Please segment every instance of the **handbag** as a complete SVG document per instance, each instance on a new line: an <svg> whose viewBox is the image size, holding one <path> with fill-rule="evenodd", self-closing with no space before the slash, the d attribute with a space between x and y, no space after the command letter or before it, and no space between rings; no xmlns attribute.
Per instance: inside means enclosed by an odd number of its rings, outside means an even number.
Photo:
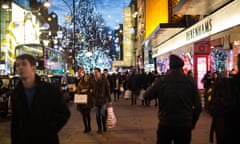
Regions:
<svg viewBox="0 0 240 144"><path fill-rule="evenodd" d="M108 128L112 128L116 126L117 122L117 119L112 106L113 105L109 106L108 105L107 112L107 126Z"/></svg>
<svg viewBox="0 0 240 144"><path fill-rule="evenodd" d="M87 104L88 100L87 98L87 94L74 94L74 103L81 104Z"/></svg>

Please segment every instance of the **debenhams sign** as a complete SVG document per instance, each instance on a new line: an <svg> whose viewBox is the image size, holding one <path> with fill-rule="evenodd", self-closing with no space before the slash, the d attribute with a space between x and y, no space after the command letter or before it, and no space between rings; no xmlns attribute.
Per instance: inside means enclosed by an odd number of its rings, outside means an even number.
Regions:
<svg viewBox="0 0 240 144"><path fill-rule="evenodd" d="M201 23L200 23L196 26L192 28L188 31L186 33L186 40L190 40L202 35L203 34L204 34L211 31L212 29L212 19L209 19L205 21Z"/></svg>

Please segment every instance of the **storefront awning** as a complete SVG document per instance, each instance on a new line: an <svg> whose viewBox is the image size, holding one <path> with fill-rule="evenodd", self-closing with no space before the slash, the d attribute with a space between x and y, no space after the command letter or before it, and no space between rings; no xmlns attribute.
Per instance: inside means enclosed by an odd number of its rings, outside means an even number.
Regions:
<svg viewBox="0 0 240 144"><path fill-rule="evenodd" d="M211 13L217 9L223 6L233 0L180 0L180 1L176 6L174 9L174 14L194 15L207 15Z"/></svg>
<svg viewBox="0 0 240 144"><path fill-rule="evenodd" d="M149 40L151 47L155 47L160 44L167 40L181 31L185 28L185 26L181 24L176 24L164 23L160 23L156 29L152 33L148 38L147 40Z"/></svg>

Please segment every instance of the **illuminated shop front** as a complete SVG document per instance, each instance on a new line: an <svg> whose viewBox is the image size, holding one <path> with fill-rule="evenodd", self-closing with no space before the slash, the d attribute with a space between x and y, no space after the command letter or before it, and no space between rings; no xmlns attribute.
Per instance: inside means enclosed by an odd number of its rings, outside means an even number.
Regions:
<svg viewBox="0 0 240 144"><path fill-rule="evenodd" d="M233 1L212 14L204 18L195 24L181 32L176 35L170 39L156 47L153 51L153 56L158 60L157 63L159 67L167 64L167 60L164 60L171 54L176 54L183 58L184 57L190 59L185 62L190 64L183 69L192 69L194 77L197 82L199 89L203 88L201 81L204 75L208 71L215 72L215 71L219 72L221 76L227 76L231 70L231 69L236 68L236 56L239 52L240 32L239 28L240 22L240 8L240 1ZM160 63L161 60L163 64ZM221 15L221 17L218 16Z"/></svg>
<svg viewBox="0 0 240 144"><path fill-rule="evenodd" d="M7 73L6 71L7 67L6 61L7 57L6 57L8 45L6 42L6 38L8 26L11 19L11 13L10 4L7 2L0 2L0 27L1 31L0 36L0 75L3 75Z"/></svg>
<svg viewBox="0 0 240 144"><path fill-rule="evenodd" d="M191 45L187 45L187 46L180 48L174 51L172 51L156 58L157 68L158 73L166 73L169 69L169 56L170 54L174 54L177 55L183 59L184 63L184 68L183 66L184 73L186 73L191 70L193 69L193 52L192 54L193 50L192 51L193 47L192 45Z"/></svg>
<svg viewBox="0 0 240 144"><path fill-rule="evenodd" d="M39 43L39 29L37 24L36 16L32 15L31 11L26 10L14 3L11 3L11 11L9 12L9 16L11 19L10 18L6 27L5 26L7 33L2 37L1 47L4 51L4 53L1 53L1 59L4 58L5 67L5 71L2 73L6 74L13 73L13 65L15 58L15 49L18 45L32 43Z"/></svg>

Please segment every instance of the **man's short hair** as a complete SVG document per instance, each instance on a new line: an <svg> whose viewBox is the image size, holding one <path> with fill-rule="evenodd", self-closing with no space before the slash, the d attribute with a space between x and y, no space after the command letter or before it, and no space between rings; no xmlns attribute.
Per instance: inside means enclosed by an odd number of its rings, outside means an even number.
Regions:
<svg viewBox="0 0 240 144"><path fill-rule="evenodd" d="M32 66L36 66L36 63L37 61L35 57L29 54L23 54L18 56L17 55L16 60L27 60L30 64Z"/></svg>
<svg viewBox="0 0 240 144"><path fill-rule="evenodd" d="M97 67L93 69L96 70L99 72L101 72L101 69Z"/></svg>
<svg viewBox="0 0 240 144"><path fill-rule="evenodd" d="M108 72L108 69L105 68L104 71Z"/></svg>

